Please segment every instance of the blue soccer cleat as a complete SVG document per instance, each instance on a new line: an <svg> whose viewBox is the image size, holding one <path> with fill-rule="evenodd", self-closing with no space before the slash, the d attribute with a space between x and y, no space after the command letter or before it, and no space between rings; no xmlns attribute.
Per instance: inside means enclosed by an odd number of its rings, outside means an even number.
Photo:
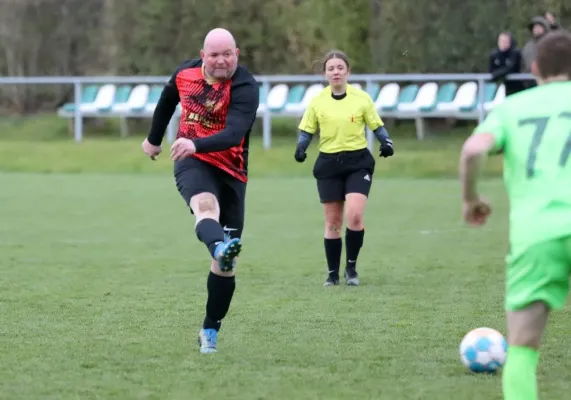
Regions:
<svg viewBox="0 0 571 400"><path fill-rule="evenodd" d="M235 238L218 244L214 252L215 258L219 265L222 272L229 272L233 270L235 266L234 258L238 256L241 251L242 247L241 242L239 238Z"/></svg>
<svg viewBox="0 0 571 400"><path fill-rule="evenodd" d="M200 329L198 341L200 346L200 352L204 354L217 352L217 338L218 332L214 329Z"/></svg>

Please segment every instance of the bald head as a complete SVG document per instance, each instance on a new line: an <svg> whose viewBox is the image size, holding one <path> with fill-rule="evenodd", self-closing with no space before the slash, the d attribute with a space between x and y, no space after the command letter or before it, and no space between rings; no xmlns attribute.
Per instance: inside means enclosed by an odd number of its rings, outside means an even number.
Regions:
<svg viewBox="0 0 571 400"><path fill-rule="evenodd" d="M235 40L233 36L228 30L221 28L217 28L209 31L204 40L203 48L201 51L201 56L207 77L216 80L223 80L231 78L236 70L238 60L239 50L236 46Z"/></svg>
<svg viewBox="0 0 571 400"><path fill-rule="evenodd" d="M230 47L236 48L236 43L234 38L232 34L228 30L221 28L216 28L208 32L204 40L203 46L203 50L205 50L210 46L214 45L218 45L221 43Z"/></svg>

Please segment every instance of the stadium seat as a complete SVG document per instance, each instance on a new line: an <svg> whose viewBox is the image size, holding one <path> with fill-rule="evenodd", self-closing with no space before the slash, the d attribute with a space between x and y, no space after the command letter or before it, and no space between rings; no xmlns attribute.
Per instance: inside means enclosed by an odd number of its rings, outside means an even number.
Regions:
<svg viewBox="0 0 571 400"><path fill-rule="evenodd" d="M324 89L324 85L322 84L314 84L310 86L309 86L304 95L301 105L303 109L304 110L308 107L314 97L315 97Z"/></svg>
<svg viewBox="0 0 571 400"><path fill-rule="evenodd" d="M110 112L114 113L122 114L128 111L128 101L132 90L132 86L128 85L122 85L116 88L115 96L112 105L107 109L102 109L101 112Z"/></svg>
<svg viewBox="0 0 571 400"><path fill-rule="evenodd" d="M267 110L267 94L264 89L263 85L259 85L259 103L257 111L258 114L263 113Z"/></svg>
<svg viewBox="0 0 571 400"><path fill-rule="evenodd" d="M392 112L397 111L399 106L402 104L407 104L412 103L415 99L417 95L419 88L418 84L411 84L406 86L400 90L396 102L392 104L386 106L382 108L383 111L388 112Z"/></svg>
<svg viewBox="0 0 571 400"><path fill-rule="evenodd" d="M112 107L115 96L116 90L116 86L112 84L104 84L99 90L95 99L92 103L81 104L80 110L84 115L91 114L96 114L108 110Z"/></svg>
<svg viewBox="0 0 571 400"><path fill-rule="evenodd" d="M458 87L456 83L450 82L441 85L438 89L438 94L437 92L435 103L431 105L424 105L420 107L420 111L425 112L431 112L437 109L439 104L448 104L453 102Z"/></svg>
<svg viewBox="0 0 571 400"><path fill-rule="evenodd" d="M436 103L438 89L438 85L434 82L430 82L422 85L418 91L415 99L411 102L407 102L399 103L398 108L399 112L411 113L415 113L421 110L421 108L425 107L429 108L434 106Z"/></svg>
<svg viewBox="0 0 571 400"><path fill-rule="evenodd" d="M129 97L127 104L128 112L134 113L138 113L143 111L148 99L150 91L149 85L145 84L141 84L134 87Z"/></svg>
<svg viewBox="0 0 571 400"><path fill-rule="evenodd" d="M324 87L323 84L311 84L307 89L304 94L302 100L296 103L290 103L286 104L285 111L290 114L301 115L309 105L311 101L318 93L322 91Z"/></svg>
<svg viewBox="0 0 571 400"><path fill-rule="evenodd" d="M498 88L494 97L492 101L486 101L484 104L484 110L487 112L491 111L492 108L497 105L502 103L505 99L506 95L505 89L505 85L501 84Z"/></svg>
<svg viewBox="0 0 571 400"><path fill-rule="evenodd" d="M160 97L162 93L163 87L162 85L153 85L150 89L147 102L144 108L144 112L147 114L153 114L156 106Z"/></svg>
<svg viewBox="0 0 571 400"><path fill-rule="evenodd" d="M281 112L286 112L289 107L300 104L303 99L304 94L306 90L306 86L301 84L297 84L289 88L287 99L286 98L286 103Z"/></svg>
<svg viewBox="0 0 571 400"><path fill-rule="evenodd" d="M497 89L497 84L492 82L484 83L484 87L483 100L484 104L493 100ZM476 90L474 96L471 103L463 104L459 106L459 111L463 113L476 111L478 105L479 95L477 85Z"/></svg>
<svg viewBox="0 0 571 400"><path fill-rule="evenodd" d="M468 107L472 105L477 95L477 84L474 82L464 82L458 89L454 98L453 102L444 102L438 103L437 108L438 111L443 113L448 114L452 117L454 113L458 111L463 107Z"/></svg>
<svg viewBox="0 0 571 400"><path fill-rule="evenodd" d="M379 83L373 82L375 83L371 83L370 87L366 88L367 93L370 95L373 100L374 103L379 94L381 87Z"/></svg>
<svg viewBox="0 0 571 400"><path fill-rule="evenodd" d="M383 86L380 90L379 94L376 99L375 104L377 111L382 111L397 107L399 98L400 86L396 83L390 83Z"/></svg>
<svg viewBox="0 0 571 400"><path fill-rule="evenodd" d="M270 112L279 112L283 110L286 104L288 97L289 87L285 84L277 84L271 88L270 92L267 99L267 107Z"/></svg>
<svg viewBox="0 0 571 400"><path fill-rule="evenodd" d="M92 104L95 100L99 89L99 85L87 85L82 88L80 104ZM63 105L60 109L60 114L66 114L73 113L75 109L75 102L70 102L72 103L67 103Z"/></svg>

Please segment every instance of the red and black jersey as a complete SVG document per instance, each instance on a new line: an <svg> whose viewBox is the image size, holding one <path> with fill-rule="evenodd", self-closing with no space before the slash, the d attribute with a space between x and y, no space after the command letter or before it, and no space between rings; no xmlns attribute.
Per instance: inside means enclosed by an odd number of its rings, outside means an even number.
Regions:
<svg viewBox="0 0 571 400"><path fill-rule="evenodd" d="M151 144L157 145L161 143L166 128L179 102L182 110L177 136L190 139L194 142L197 151L192 156L219 168L243 182L247 182L247 172L249 136L256 117L259 101L259 87L253 76L243 67L239 66L230 80L219 82L208 82L202 70L202 59L192 59L179 66L163 90L153 116L153 120L148 139Z"/></svg>

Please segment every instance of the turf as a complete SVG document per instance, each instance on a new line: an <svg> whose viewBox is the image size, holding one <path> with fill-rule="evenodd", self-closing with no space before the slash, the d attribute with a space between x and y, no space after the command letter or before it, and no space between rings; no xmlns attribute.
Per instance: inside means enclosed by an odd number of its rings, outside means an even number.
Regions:
<svg viewBox="0 0 571 400"><path fill-rule="evenodd" d="M112 118L103 122L107 124L100 127L86 122L86 134L83 142L75 144L67 132L66 121L48 115L16 119L0 118L0 172L93 173L171 173L173 164L169 161L169 143L163 142L163 152L156 163L141 155L141 147L145 125L130 137L119 139L118 128L109 125L115 122ZM459 152L463 142L471 131L472 125L435 133L421 141L416 140L414 123L403 123L389 129L395 144L396 156L388 160L377 159L376 173L385 177L412 178L456 178ZM311 165L315 159L317 138L311 143L306 164L298 165L293 158L296 142L296 118L275 119L271 150L265 150L262 145L260 128L257 124L251 139L250 173L252 177L278 176L283 177L306 177L311 175ZM498 177L501 173L501 158L490 159L485 172L487 176Z"/></svg>
<svg viewBox="0 0 571 400"><path fill-rule="evenodd" d="M175 189L167 145L156 163L141 155L141 134L119 140L114 130L104 126L100 135L91 127L84 142L76 145L69 138L65 121L47 117L0 120L0 383L0 399L349 399L501 399L501 376L470 375L460 363L458 347L464 334L475 327L488 326L505 332L503 310L504 255L507 250L507 203L500 179L501 159L489 160L483 191L493 202L493 215L485 229L469 229L461 222L457 174L458 152L469 129L458 129L416 141L410 126L391 129L397 153L392 159L377 160L377 170L367 211L365 244L358 262L363 286L322 288L326 270L322 245L323 219L311 171L316 149L313 143L306 164L293 162L294 128L276 129L272 150L263 150L258 131L252 141L244 248L239 265L236 295L229 316L224 322L217 355L199 355L196 336L204 315L208 253L195 237L192 219ZM542 398L565 399L571 388L571 351L567 341L571 325L568 307L552 316L541 356L539 375Z"/></svg>
<svg viewBox="0 0 571 400"><path fill-rule="evenodd" d="M367 212L365 246L358 262L363 286L324 288L325 268L322 244L322 217L312 178L263 177L252 179L248 194L245 248L239 264L236 296L220 336L219 353L205 356L198 353L196 335L203 317L208 259L207 250L195 239L192 220L168 175L124 174L72 174L0 173L0 252L2 256L0 270L0 399L350 399L500 399L500 376L479 376L467 373L459 361L458 348L462 336L472 328L486 325L503 331L503 257L507 249L506 200L500 181L489 181L481 187L494 203L494 213L488 226L479 230L466 228L460 220L456 180L376 179ZM553 316L541 356L540 387L543 398L565 398L570 389L571 353L567 340L571 325L568 309Z"/></svg>

